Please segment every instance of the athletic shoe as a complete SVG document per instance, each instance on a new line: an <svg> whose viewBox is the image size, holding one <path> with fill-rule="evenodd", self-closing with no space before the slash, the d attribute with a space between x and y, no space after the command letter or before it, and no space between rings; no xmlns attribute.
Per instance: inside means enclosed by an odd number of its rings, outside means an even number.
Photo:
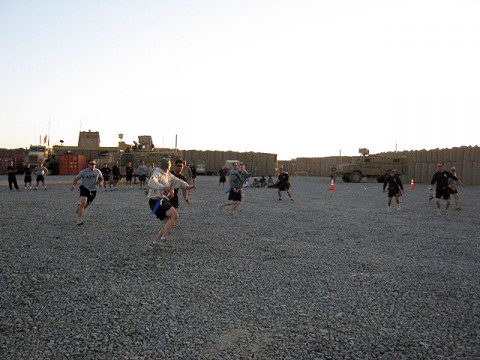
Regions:
<svg viewBox="0 0 480 360"><path fill-rule="evenodd" d="M390 213L391 211L391 207L388 207L387 212Z"/></svg>
<svg viewBox="0 0 480 360"><path fill-rule="evenodd" d="M81 220L78 220L80 221L77 221L77 226L85 225L83 224L85 223Z"/></svg>
<svg viewBox="0 0 480 360"><path fill-rule="evenodd" d="M462 210L461 207L456 207L455 210L460 210L461 211Z"/></svg>
<svg viewBox="0 0 480 360"><path fill-rule="evenodd" d="M171 247L174 245L166 239L160 239L159 241L155 240L151 242L150 246L154 248L165 247Z"/></svg>
<svg viewBox="0 0 480 360"><path fill-rule="evenodd" d="M398 205L397 210L400 211L401 211L401 207L402 206Z"/></svg>

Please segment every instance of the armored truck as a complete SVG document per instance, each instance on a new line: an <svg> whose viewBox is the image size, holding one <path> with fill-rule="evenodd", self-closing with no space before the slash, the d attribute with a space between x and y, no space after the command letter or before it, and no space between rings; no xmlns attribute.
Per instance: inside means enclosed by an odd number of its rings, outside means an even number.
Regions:
<svg viewBox="0 0 480 360"><path fill-rule="evenodd" d="M396 169L398 175L404 175L407 169L407 158L402 155L395 156L379 155L369 155L369 149L363 148L358 150L362 156L355 157L351 163L338 165L336 169L336 174L341 177L344 182L350 182L357 183L366 178L375 179L382 184L389 173L391 169Z"/></svg>

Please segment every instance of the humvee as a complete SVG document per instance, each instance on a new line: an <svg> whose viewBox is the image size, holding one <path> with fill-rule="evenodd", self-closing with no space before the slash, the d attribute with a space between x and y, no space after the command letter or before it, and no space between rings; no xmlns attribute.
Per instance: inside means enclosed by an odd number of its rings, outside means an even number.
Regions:
<svg viewBox="0 0 480 360"><path fill-rule="evenodd" d="M373 178L382 184L388 175L391 169L396 169L398 175L400 176L406 173L407 167L407 158L404 156L370 155L369 154L369 150L365 148L361 148L358 152L362 155L354 158L351 163L338 165L336 169L336 174L341 177L344 182L351 182L358 183L364 178Z"/></svg>

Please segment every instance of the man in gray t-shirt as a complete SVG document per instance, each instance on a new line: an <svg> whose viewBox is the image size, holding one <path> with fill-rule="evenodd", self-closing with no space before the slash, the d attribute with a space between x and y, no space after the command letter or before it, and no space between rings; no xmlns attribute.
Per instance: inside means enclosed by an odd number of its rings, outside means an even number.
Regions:
<svg viewBox="0 0 480 360"><path fill-rule="evenodd" d="M88 160L88 168L81 170L79 174L75 176L71 188L72 192L80 179L82 183L79 188L80 194L80 198L79 203L76 210L77 216L77 225L83 225L83 218L85 210L93 201L96 195L97 186L102 186L103 182L103 178L102 174L100 170L95 168L96 164L94 160Z"/></svg>
<svg viewBox="0 0 480 360"><path fill-rule="evenodd" d="M148 172L148 168L144 161L141 161L141 163L138 167L138 172L140 185L140 189L142 189L146 188L146 184Z"/></svg>

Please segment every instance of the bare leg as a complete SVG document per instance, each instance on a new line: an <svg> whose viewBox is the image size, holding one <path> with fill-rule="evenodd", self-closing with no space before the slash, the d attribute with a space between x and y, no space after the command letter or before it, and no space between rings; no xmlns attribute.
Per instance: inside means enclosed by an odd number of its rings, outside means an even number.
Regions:
<svg viewBox="0 0 480 360"><path fill-rule="evenodd" d="M161 229L159 234L161 233L160 238L164 238L168 237L171 231L175 225L177 220L179 216L178 213L174 207L171 207L166 213L167 218L166 220L165 227Z"/></svg>

